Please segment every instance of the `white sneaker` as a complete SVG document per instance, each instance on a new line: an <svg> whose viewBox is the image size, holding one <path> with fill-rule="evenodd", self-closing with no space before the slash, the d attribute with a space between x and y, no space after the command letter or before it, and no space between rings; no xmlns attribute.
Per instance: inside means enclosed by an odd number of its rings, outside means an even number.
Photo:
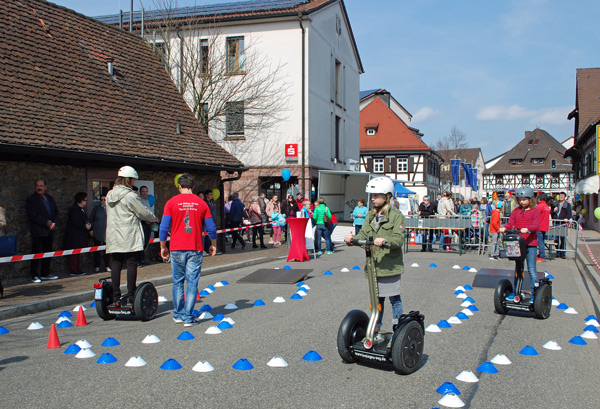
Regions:
<svg viewBox="0 0 600 409"><path fill-rule="evenodd" d="M58 276L54 275L47 275L49 276L44 276L40 277L42 281L43 280L55 280L59 278Z"/></svg>
<svg viewBox="0 0 600 409"><path fill-rule="evenodd" d="M194 320L190 322L185 322L184 325L184 327L189 327L199 324L199 321Z"/></svg>
<svg viewBox="0 0 600 409"><path fill-rule="evenodd" d="M203 255L204 257L209 256L209 255L210 254L205 251L203 251Z"/></svg>
<svg viewBox="0 0 600 409"><path fill-rule="evenodd" d="M173 318L173 321L176 323L182 323L184 322L183 319L179 318Z"/></svg>
<svg viewBox="0 0 600 409"><path fill-rule="evenodd" d="M33 283L41 283L42 281L39 277L35 276L37 277L33 277L32 280Z"/></svg>

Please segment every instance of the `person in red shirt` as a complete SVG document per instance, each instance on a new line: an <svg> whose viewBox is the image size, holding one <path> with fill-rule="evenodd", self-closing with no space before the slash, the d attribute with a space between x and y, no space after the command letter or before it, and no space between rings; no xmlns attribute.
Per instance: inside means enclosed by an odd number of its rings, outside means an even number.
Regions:
<svg viewBox="0 0 600 409"><path fill-rule="evenodd" d="M515 191L515 197L518 201L519 206L513 210L508 222L504 226L499 229L499 233L505 233L506 230L515 229L520 229L519 235L524 238L527 248L527 252L526 256L528 272L530 277L531 289L531 295L530 303L533 303L534 286L538 279L536 263L537 247L537 234L540 224L540 215L539 211L536 207L536 199L534 198L533 189L528 186L523 186ZM507 297L508 301L514 301L514 293ZM515 275L514 288L516 288L516 277ZM523 265L526 260L522 260Z"/></svg>
<svg viewBox="0 0 600 409"><path fill-rule="evenodd" d="M173 318L176 323L184 323L185 328L196 324L193 311L198 292L198 281L200 277L203 257L203 227L205 228L211 241L208 252L210 256L216 255L216 228L209 207L206 202L192 192L194 181L193 177L188 173L183 173L178 180L178 188L180 193L169 200L165 205L159 233L161 252L161 257L166 260L170 257L171 261L173 284ZM171 234L170 251L167 247L166 243L170 229ZM188 282L184 298L184 281Z"/></svg>
<svg viewBox="0 0 600 409"><path fill-rule="evenodd" d="M492 204L492 208L489 226L489 229L491 237L490 255L489 256L490 259L497 260L499 256L499 240L498 240L500 225L500 212L502 208L503 204L501 201L495 200Z"/></svg>
<svg viewBox="0 0 600 409"><path fill-rule="evenodd" d="M538 249L538 256L536 260L539 262L546 262L545 245L545 241L547 233L549 230L549 226L551 209L546 202L547 198L543 191L538 197L538 203L536 207L540 213L540 225L539 229L537 233Z"/></svg>

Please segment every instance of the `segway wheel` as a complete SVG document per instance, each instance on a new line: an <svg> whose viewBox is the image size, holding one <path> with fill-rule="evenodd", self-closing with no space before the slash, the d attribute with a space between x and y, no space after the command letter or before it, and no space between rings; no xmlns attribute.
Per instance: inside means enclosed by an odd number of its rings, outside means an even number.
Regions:
<svg viewBox="0 0 600 409"><path fill-rule="evenodd" d="M547 319L550 315L551 309L552 295L552 291L551 286L545 283L542 283L535 293L534 304L533 302L534 312L537 319Z"/></svg>
<svg viewBox="0 0 600 409"><path fill-rule="evenodd" d="M392 351L392 362L395 370L398 374L407 375L415 372L418 368L423 354L424 342L424 331L422 326L417 320L411 320L400 328L399 332L396 335L391 347Z"/></svg>
<svg viewBox="0 0 600 409"><path fill-rule="evenodd" d="M359 359L351 352L350 347L354 344L361 341L365 337L369 319L368 315L363 310L351 310L345 317L341 323L338 331L337 342L337 348L342 360L348 363L356 363Z"/></svg>
<svg viewBox="0 0 600 409"><path fill-rule="evenodd" d="M153 283L145 282L140 284L136 290L134 302L134 310L138 319L145 321L153 319L156 315L158 307L158 295Z"/></svg>
<svg viewBox="0 0 600 409"><path fill-rule="evenodd" d="M117 316L108 312L107 306L113 303L113 291L112 284L108 282L104 282L102 290L102 300L96 300L96 311L99 317L104 320L111 320Z"/></svg>
<svg viewBox="0 0 600 409"><path fill-rule="evenodd" d="M506 314L508 311L505 305L505 301L506 297L512 293L512 285L510 281L506 279L502 279L498 284L495 291L494 298L494 306L497 313L502 314Z"/></svg>

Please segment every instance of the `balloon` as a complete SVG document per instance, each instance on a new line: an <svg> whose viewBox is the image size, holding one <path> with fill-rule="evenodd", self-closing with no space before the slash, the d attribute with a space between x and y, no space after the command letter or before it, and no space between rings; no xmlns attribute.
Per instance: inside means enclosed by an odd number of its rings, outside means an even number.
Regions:
<svg viewBox="0 0 600 409"><path fill-rule="evenodd" d="M291 175L291 174L290 170L286 168L282 172L282 179L283 177L284 181L288 181L290 179Z"/></svg>
<svg viewBox="0 0 600 409"><path fill-rule="evenodd" d="M175 176L174 181L175 187L178 188L178 181L180 176L182 176L182 174L179 174Z"/></svg>
<svg viewBox="0 0 600 409"><path fill-rule="evenodd" d="M559 195L556 195L556 200L559 201L560 199Z"/></svg>
<svg viewBox="0 0 600 409"><path fill-rule="evenodd" d="M498 201L497 206L498 209L502 208L503 204L503 201Z"/></svg>
<svg viewBox="0 0 600 409"><path fill-rule="evenodd" d="M580 213L583 215L585 215L587 213L587 209L582 209Z"/></svg>
<svg viewBox="0 0 600 409"><path fill-rule="evenodd" d="M219 189L215 188L212 190L212 194L213 200L218 200L220 196L220 192Z"/></svg>
<svg viewBox="0 0 600 409"><path fill-rule="evenodd" d="M151 207L153 207L155 203L155 197L152 195L148 195L147 198Z"/></svg>
<svg viewBox="0 0 600 409"><path fill-rule="evenodd" d="M580 194L577 194L576 196L576 200L580 200Z"/></svg>
<svg viewBox="0 0 600 409"><path fill-rule="evenodd" d="M600 207L597 207L594 211L594 216L598 219L600 219Z"/></svg>

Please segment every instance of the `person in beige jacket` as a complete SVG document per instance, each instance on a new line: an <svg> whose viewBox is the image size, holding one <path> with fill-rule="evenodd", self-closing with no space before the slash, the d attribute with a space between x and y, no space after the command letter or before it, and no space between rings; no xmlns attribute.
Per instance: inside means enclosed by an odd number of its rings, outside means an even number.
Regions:
<svg viewBox="0 0 600 409"><path fill-rule="evenodd" d="M113 189L107 193L107 215L106 254L112 254L111 275L113 290L113 297L115 304L120 306L133 303L136 288L137 272L137 253L144 249L144 234L141 221L152 222L159 222L151 210L142 203L139 195L132 190L132 186L138 175L134 168L127 166L120 168ZM125 264L127 271L127 295L121 298L120 282L121 270Z"/></svg>

